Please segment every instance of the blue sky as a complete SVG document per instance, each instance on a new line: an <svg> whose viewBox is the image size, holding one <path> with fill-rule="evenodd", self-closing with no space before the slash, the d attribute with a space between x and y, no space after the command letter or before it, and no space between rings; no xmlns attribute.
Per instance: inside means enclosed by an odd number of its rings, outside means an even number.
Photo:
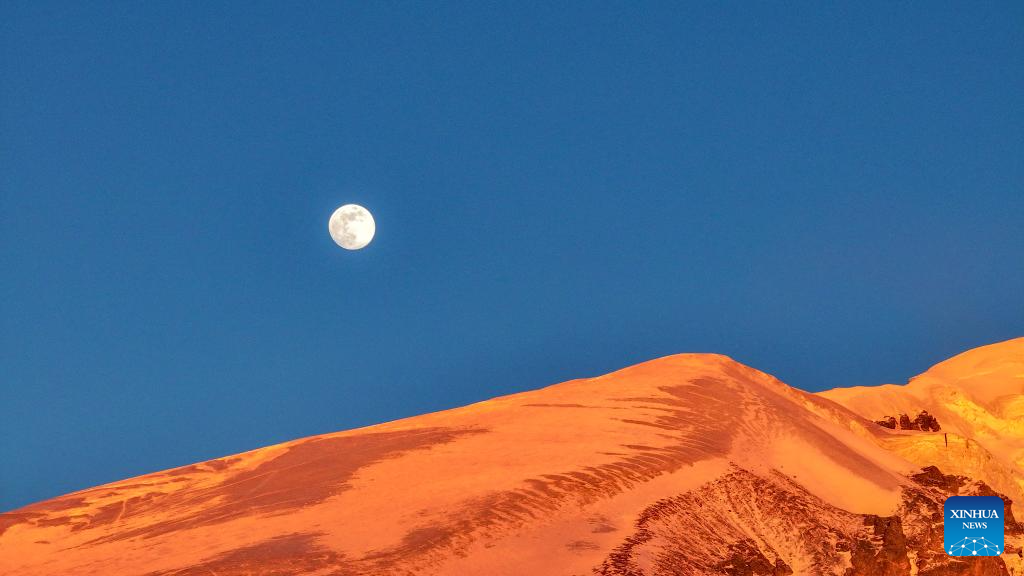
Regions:
<svg viewBox="0 0 1024 576"><path fill-rule="evenodd" d="M805 389L900 381L963 349L1024 334L1024 5L1017 3L850 3L844 6L732 3L94 3L4 2L0 10L0 244L4 253L0 273L0 511L96 484L305 436L432 411L605 371L669 353L710 351L728 354ZM377 238L361 252L343 252L327 236L331 210L350 201L368 206L378 222Z"/></svg>

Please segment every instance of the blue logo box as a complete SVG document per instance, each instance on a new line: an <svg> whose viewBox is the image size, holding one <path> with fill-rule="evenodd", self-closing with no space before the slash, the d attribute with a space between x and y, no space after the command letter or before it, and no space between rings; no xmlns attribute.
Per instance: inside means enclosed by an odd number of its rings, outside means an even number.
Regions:
<svg viewBox="0 0 1024 576"><path fill-rule="evenodd" d="M1004 551L1004 501L997 496L953 496L946 500L944 506L944 543L946 553L953 556L998 556Z"/></svg>

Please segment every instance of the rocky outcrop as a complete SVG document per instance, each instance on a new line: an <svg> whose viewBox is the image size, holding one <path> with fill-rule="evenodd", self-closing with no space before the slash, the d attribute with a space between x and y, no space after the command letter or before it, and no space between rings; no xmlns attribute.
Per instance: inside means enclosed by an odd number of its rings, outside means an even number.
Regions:
<svg viewBox="0 0 1024 576"><path fill-rule="evenodd" d="M1008 534L1015 533L1018 527L1010 511L1012 502L1004 496L993 491L986 484L961 476L943 474L937 467L929 466L910 477L917 486L905 491L901 514L908 528L908 551L914 551L918 576L951 576L956 575L979 576L999 576L1011 574L1000 557L989 557L964 559L948 556L943 550L943 505L946 498L955 495L994 495L1003 498L1005 510L1010 514L1005 518Z"/></svg>
<svg viewBox="0 0 1024 576"><path fill-rule="evenodd" d="M912 485L904 489L898 512L891 516L857 515L829 505L781 474L765 477L737 467L729 475L693 491L654 503L639 516L634 529L594 572L602 576L685 576L689 575L774 576L793 573L793 566L801 566L801 574L841 573L845 576L902 576L915 573L920 576L1010 576L1003 559L996 557L961 559L943 553L943 503L950 495L999 495L984 484L961 476L945 475L937 467L928 467L911 476ZM1005 498L1007 536L1022 532L1010 511L1010 501Z"/></svg>
<svg viewBox="0 0 1024 576"><path fill-rule="evenodd" d="M898 419L892 416L887 416L875 421L876 424L891 429L907 430L928 431L936 432L941 430L941 426L936 418L923 409L913 420L905 413L899 415Z"/></svg>
<svg viewBox="0 0 1024 576"><path fill-rule="evenodd" d="M851 562L852 566L847 572L847 576L864 574L893 575L910 573L911 565L907 555L908 547L900 516L882 517L867 514L864 518L864 525L870 529L868 538L859 537L852 544Z"/></svg>
<svg viewBox="0 0 1024 576"><path fill-rule="evenodd" d="M887 416L880 420L876 420L875 423L883 427L891 429L897 429L898 424L896 418L891 416Z"/></svg>
<svg viewBox="0 0 1024 576"><path fill-rule="evenodd" d="M937 419L926 411L921 411L912 423L911 429L926 431L939 431L941 428Z"/></svg>
<svg viewBox="0 0 1024 576"><path fill-rule="evenodd" d="M773 563L758 549L756 543L752 540L745 540L728 546L729 556L715 567L721 573L731 576L753 576L757 575L780 576L787 576L793 574L793 570L780 558L776 558Z"/></svg>
<svg viewBox="0 0 1024 576"><path fill-rule="evenodd" d="M935 466L924 467L921 472L912 476L914 482L923 486L936 487L950 495L996 496L1003 500L1004 504L1003 516L1005 533L1009 535L1024 535L1024 522L1017 521L1014 515L1012 506L1013 502L1010 498L994 490L985 483L972 480L968 477L949 474L944 474Z"/></svg>

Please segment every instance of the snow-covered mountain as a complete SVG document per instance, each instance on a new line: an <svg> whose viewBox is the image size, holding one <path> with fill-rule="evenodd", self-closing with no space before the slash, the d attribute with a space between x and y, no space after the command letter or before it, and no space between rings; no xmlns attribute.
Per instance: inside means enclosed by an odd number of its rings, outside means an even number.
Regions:
<svg viewBox="0 0 1024 576"><path fill-rule="evenodd" d="M720 355L684 354L657 359L608 374L370 427L307 438L73 493L0 515L0 574L166 576L269 574L323 576L386 575L772 575L791 574L882 575L1021 574L1022 529L1006 506L1008 552L1001 557L957 559L943 554L942 502L952 494L996 494L1024 503L1024 338L969 351L937 366L903 386L841 389L811 395ZM922 410L934 417L938 430L900 426L900 414L914 419Z"/></svg>

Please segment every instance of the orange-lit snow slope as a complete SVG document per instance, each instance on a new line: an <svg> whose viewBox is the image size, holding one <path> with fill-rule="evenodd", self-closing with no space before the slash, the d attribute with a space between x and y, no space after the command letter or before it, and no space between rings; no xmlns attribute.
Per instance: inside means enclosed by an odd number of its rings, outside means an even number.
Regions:
<svg viewBox="0 0 1024 576"><path fill-rule="evenodd" d="M885 440L886 447L913 462L923 465L935 465L947 472L985 479L990 486L1014 499L1017 514L1024 512L1024 337L974 349L936 365L907 384L833 389L819 394L871 420L907 412L911 417L924 409L937 418L942 427L941 433L911 432L891 435Z"/></svg>
<svg viewBox="0 0 1024 576"><path fill-rule="evenodd" d="M77 492L0 515L0 575L50 575L166 576L267 574L323 576L436 574L469 575L911 574L1005 574L1011 557L968 560L969 566L941 553L941 503L947 495L1007 490L1021 464L993 453L1020 441L1020 340L979 351L988 360L953 366L953 380L942 363L905 388L908 392L875 399L870 388L810 395L723 356L685 354L658 359L595 378L577 380L459 408L360 429L312 437ZM863 418L924 407L964 438L973 438L997 464L957 467L955 458L899 445L907 438L943 438L941 433L891 431ZM1015 541L1016 523L1008 517L1008 541ZM939 468L926 468L926 454L934 454ZM1015 357L1016 369L998 358L1005 353Z"/></svg>

